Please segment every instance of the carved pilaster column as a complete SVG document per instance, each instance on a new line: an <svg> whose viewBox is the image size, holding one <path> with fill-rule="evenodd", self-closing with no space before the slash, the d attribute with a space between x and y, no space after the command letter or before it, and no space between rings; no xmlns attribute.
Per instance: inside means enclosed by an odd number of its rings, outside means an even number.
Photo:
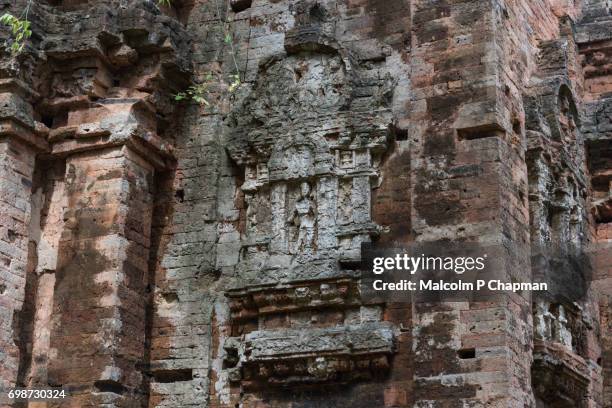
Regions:
<svg viewBox="0 0 612 408"><path fill-rule="evenodd" d="M153 166L127 145L80 153L70 156L67 161L66 186L68 196L68 209L65 214L66 225L60 241L53 310L49 372L49 382L71 387L74 394L84 393L75 397L84 404L120 402L136 404L140 397L137 391L143 381L138 368L145 356L145 318L147 274L151 227Z"/></svg>
<svg viewBox="0 0 612 408"><path fill-rule="evenodd" d="M14 387L17 383L20 358L23 357L25 345L20 340L20 319L24 306L29 246L28 232L31 214L31 190L36 154L47 148L46 142L35 130L36 126L32 116L32 107L26 100L28 92L24 85L15 80L0 80L0 394L7 388Z"/></svg>
<svg viewBox="0 0 612 408"><path fill-rule="evenodd" d="M167 168L172 160L172 147L158 136L155 110L142 98L108 98L87 109L74 108L68 112L65 126L53 128L50 133L52 156L65 158L64 188L66 197L63 231L59 240L51 319L48 372L48 383L67 388L75 401L82 406L109 403L131 406L143 404L146 398L143 388L143 372L146 365L146 326L148 273L155 171ZM116 90L123 95L128 90Z"/></svg>
<svg viewBox="0 0 612 408"><path fill-rule="evenodd" d="M67 207L64 213L64 229L59 242L50 338L48 378L50 383L68 388L74 400L82 405L111 403L130 406L142 405L146 398L143 388L143 372L146 365L146 328L148 272L155 172L159 169L167 169L172 161L172 146L157 135L157 109L147 101L148 93L133 92L137 97L127 97L130 89L118 88L113 91L118 97L104 99L88 109L76 107L68 112L66 125L51 129L52 155L66 159L65 187Z"/></svg>
<svg viewBox="0 0 612 408"><path fill-rule="evenodd" d="M61 204L51 203L53 220L40 219L41 243L51 236L45 251L32 251L46 256L31 268L44 275L31 297L36 304L29 332L37 334L20 371L25 382L31 386L49 385L67 388L74 406L113 404L120 406L140 406L146 403L146 325L148 301L148 270L155 175L158 170L170 168L174 160L172 144L163 138L163 130L173 118L172 94L186 87L189 69L188 36L177 21L162 14L153 2L135 1L118 8L106 3L87 10L88 18L82 19L82 9L75 13L43 5L34 6L44 31L39 50L45 57L44 75L38 78L41 95L36 104L37 116L50 128L41 149L49 145L44 164L58 170L63 198ZM56 175L44 174L40 169L43 200L51 200ZM25 175L29 180L33 172L34 156L21 153ZM80 22L78 39L71 34L76 15ZM24 298L22 285L14 303ZM19 363L6 360L14 371ZM9 320L5 337L11 337ZM0 342L0 354L6 350ZM12 378L1 373L0 378Z"/></svg>

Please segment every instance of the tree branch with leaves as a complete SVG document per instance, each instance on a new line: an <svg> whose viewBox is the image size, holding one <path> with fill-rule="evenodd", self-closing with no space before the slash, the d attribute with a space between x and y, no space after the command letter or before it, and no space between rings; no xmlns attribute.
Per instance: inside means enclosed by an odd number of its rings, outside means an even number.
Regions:
<svg viewBox="0 0 612 408"><path fill-rule="evenodd" d="M33 0L29 0L24 10L19 18L18 18L8 12L0 16L0 23L8 27L9 28L12 41L6 47L10 49L11 54L15 55L19 53L24 49L26 40L31 37L32 33L31 28L31 23L28 19L28 14Z"/></svg>
<svg viewBox="0 0 612 408"><path fill-rule="evenodd" d="M229 47L233 67L232 68L233 72L228 75L229 81L227 85L227 89L229 93L234 93L242 84L240 72L236 58L234 46L234 38L231 31L231 20L227 17L222 19L222 11L218 0L214 0L217 15L222 25L223 43ZM212 90L212 86L218 82L215 79L216 75L209 71L205 76L202 83L192 85L186 90L175 95L175 100L178 101L190 100L204 106L210 106L210 97ZM226 10L229 8L226 5Z"/></svg>

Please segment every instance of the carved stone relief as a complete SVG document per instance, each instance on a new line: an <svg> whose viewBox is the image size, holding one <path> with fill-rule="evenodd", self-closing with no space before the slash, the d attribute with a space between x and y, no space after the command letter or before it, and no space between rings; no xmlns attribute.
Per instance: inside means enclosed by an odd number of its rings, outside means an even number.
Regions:
<svg viewBox="0 0 612 408"><path fill-rule="evenodd" d="M565 85L553 81L545 84L536 91L537 95L526 99L526 123L528 147L527 162L529 173L529 204L531 225L532 265L534 271L543 271L548 280L556 283L561 276L571 276L572 284L577 287L586 284L585 269L575 269L573 261L584 253L588 240L588 223L586 170L578 117L570 89ZM533 386L536 397L544 403L557 404L562 400L580 407L589 387L590 379L585 360L586 323L583 318L578 296L553 290L556 294L553 298L536 299L533 306L534 336L534 361L532 367ZM549 391L554 388L551 381L559 381L564 384L554 394ZM567 286L567 282L562 282L559 287Z"/></svg>
<svg viewBox="0 0 612 408"><path fill-rule="evenodd" d="M393 352L393 329L380 321L368 321L370 335L362 336L364 321L352 318L361 308L357 287L359 273L347 265L359 261L360 243L369 241L379 231L371 218L371 192L377 182L380 157L389 147L391 116L388 104L391 83L384 71L378 67L376 74L361 66L357 57L328 37L324 22L327 10L303 1L296 6L296 28L287 35L286 46L289 56L274 58L261 66L259 80L229 121L227 146L230 156L244 171L244 184L240 186L246 201L246 232L243 237L236 286L228 291L234 329L244 335L226 340L226 354L239 356L231 377L249 387L261 382L269 383L346 381L370 376L388 366L387 355ZM319 314L334 324L321 326ZM343 308L340 313L327 311L331 306ZM284 323L268 328L270 319ZM353 346L344 348L349 339ZM304 343L308 334L312 339Z"/></svg>

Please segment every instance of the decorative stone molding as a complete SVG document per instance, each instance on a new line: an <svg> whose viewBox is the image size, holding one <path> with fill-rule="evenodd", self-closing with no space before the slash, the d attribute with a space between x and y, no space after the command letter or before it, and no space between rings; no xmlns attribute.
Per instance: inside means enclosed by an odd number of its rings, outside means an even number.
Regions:
<svg viewBox="0 0 612 408"><path fill-rule="evenodd" d="M191 67L189 58L190 36L176 20L161 14L157 6L150 2L142 1L119 7L107 3L91 9L85 19L81 10L63 11L51 6L36 4L34 14L42 29L48 33L38 45L46 67L44 77L35 80L39 96L34 108L50 129L48 141L51 155L63 156L76 152L127 144L158 168L167 168L173 160L173 146L160 136L177 107L171 95L187 86ZM78 30L78 36L73 36L74 30ZM65 41L71 37L75 41Z"/></svg>
<svg viewBox="0 0 612 408"><path fill-rule="evenodd" d="M591 378L588 366L584 359L569 351L562 344L539 341L534 341L534 359L532 374L534 380L534 393L541 401L559 404L563 400L563 406L580 408L585 406L585 398L588 392Z"/></svg>
<svg viewBox="0 0 612 408"><path fill-rule="evenodd" d="M349 326L304 330L254 331L241 338L231 338L226 341L224 348L227 354L226 361L231 367L233 374L229 377L236 381L241 380L247 388L267 385L282 386L294 383L340 383L360 379L370 379L388 368L390 355L394 352L394 335L392 326L388 323L379 322L363 324L358 326Z"/></svg>
<svg viewBox="0 0 612 408"><path fill-rule="evenodd" d="M580 130L581 124L572 93L569 80L554 76L544 80L531 90L531 94L525 98L527 145L526 159L529 171L529 200L532 223L531 228L532 242L537 252L551 252L550 248L557 246L559 250L571 251L584 249L587 242L587 205L586 201L588 186L585 162L584 136Z"/></svg>
<svg viewBox="0 0 612 408"><path fill-rule="evenodd" d="M263 67L262 79L233 116L228 147L229 154L245 172L242 190L248 203L245 229L247 246L257 245L269 247L264 252L276 253L279 261L283 255L307 254L308 259L315 262L336 257L340 240L353 255L362 241L378 231L369 217L370 191L378 179L377 167L387 147L391 120L384 96L390 91L388 79L373 79L366 85L349 61L339 55L320 54L320 58L309 58L297 55L271 61ZM246 266L251 258L261 256L262 250L245 251L242 265ZM351 214L338 212L347 200L353 202ZM286 118L301 117L297 127ZM259 265L258 269L271 269L275 265ZM320 94L327 95L321 102ZM370 106L360 106L367 101Z"/></svg>
<svg viewBox="0 0 612 408"><path fill-rule="evenodd" d="M32 100L39 96L35 92L19 79L13 78L8 78L4 79L0 79L0 138L5 137L13 137L30 146L36 151L41 152L46 152L50 149L46 139L48 134L48 130L45 125L34 120L34 111L31 104Z"/></svg>
<svg viewBox="0 0 612 408"><path fill-rule="evenodd" d="M360 305L358 280L349 277L345 278L337 277L329 282L318 280L311 282L304 282L273 285L247 286L227 291L226 295L230 300L230 306L232 321L238 321L251 318L256 318L262 315L276 313L284 313L321 307L349 308Z"/></svg>

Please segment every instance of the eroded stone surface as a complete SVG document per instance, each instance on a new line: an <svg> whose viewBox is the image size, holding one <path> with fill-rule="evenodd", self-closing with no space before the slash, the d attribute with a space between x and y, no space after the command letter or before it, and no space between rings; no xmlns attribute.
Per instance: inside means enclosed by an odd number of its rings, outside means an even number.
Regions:
<svg viewBox="0 0 612 408"><path fill-rule="evenodd" d="M612 407L612 69L612 6L605 0L566 1L280 0L171 2L169 7L147 1L88 3L72 0L32 4L33 35L20 57L0 57L0 392L16 385L30 387L63 386L73 397L46 406L250 407ZM374 304L361 300L357 267L361 242L399 242L448 240L496 243L507 249L503 272L510 281L529 280L535 270L573 272L557 286L571 285L581 297L533 299L521 293L494 303ZM174 101L173 94L214 72L217 79L234 73L236 63L244 84L231 96L222 82L212 87L208 107ZM591 267L578 270L571 263L588 253ZM225 20L232 37L234 56L225 40ZM8 8L18 15L26 3L20 1Z"/></svg>

